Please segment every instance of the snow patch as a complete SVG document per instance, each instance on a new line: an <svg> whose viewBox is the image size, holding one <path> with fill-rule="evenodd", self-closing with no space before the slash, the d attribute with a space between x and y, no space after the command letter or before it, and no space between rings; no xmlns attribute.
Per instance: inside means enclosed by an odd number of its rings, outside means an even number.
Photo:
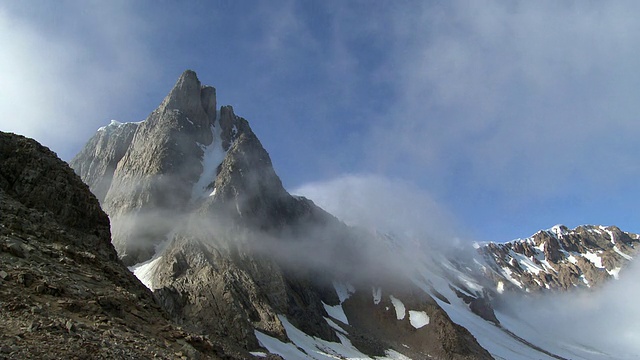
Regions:
<svg viewBox="0 0 640 360"><path fill-rule="evenodd" d="M550 229L550 232L554 234L557 237L555 238L560 238L569 233L563 229L564 226L559 224L554 226Z"/></svg>
<svg viewBox="0 0 640 360"><path fill-rule="evenodd" d="M544 272L544 269L535 263L524 255L517 253L512 250L510 250L510 256L517 261L520 266L525 270L529 272L531 272L537 275L540 271Z"/></svg>
<svg viewBox="0 0 640 360"><path fill-rule="evenodd" d="M587 287L590 287L589 281L586 278L584 274L583 274L579 276L579 279L582 280L583 283L587 285Z"/></svg>
<svg viewBox="0 0 640 360"><path fill-rule="evenodd" d="M602 264L602 260L598 254L590 252L585 252L585 253L581 255L584 257L594 264L595 267L600 268L604 268L604 266Z"/></svg>
<svg viewBox="0 0 640 360"><path fill-rule="evenodd" d="M220 165L226 156L226 153L222 147L222 139L221 141L219 126L216 128L217 119L211 127L211 129L213 136L213 141L207 146L200 144L200 146L203 151L202 165L203 169L198 181L194 185L192 191L192 199L196 200L208 193L208 196L215 196L215 187L212 192L207 192L211 183L214 182L217 175L217 170Z"/></svg>
<svg viewBox="0 0 640 360"><path fill-rule="evenodd" d="M390 299L395 309L397 320L402 320L405 318L406 314L406 310L404 305L400 300L396 298L392 295L390 295Z"/></svg>
<svg viewBox="0 0 640 360"><path fill-rule="evenodd" d="M144 122L144 119L143 121L135 122L129 122L123 123L116 120L110 120L110 121L109 125L103 126L101 127L96 131L101 132L105 131L110 132L124 125L130 124L134 124L138 125Z"/></svg>
<svg viewBox="0 0 640 360"><path fill-rule="evenodd" d="M614 251L627 260L632 260L633 258L632 256L628 255L623 252L616 246L613 247Z"/></svg>
<svg viewBox="0 0 640 360"><path fill-rule="evenodd" d="M162 258L161 256L133 266L128 269L149 289L153 291L153 273L154 273L158 263Z"/></svg>
<svg viewBox="0 0 640 360"><path fill-rule="evenodd" d="M330 317L340 321L344 323L345 324L349 324L347 317L341 305L336 305L334 306L328 305L323 302L322 301L323 307L324 305L325 310Z"/></svg>
<svg viewBox="0 0 640 360"><path fill-rule="evenodd" d="M521 288L523 287L522 283L521 283L517 280L511 276L512 272L508 267L503 267L503 273L504 277L515 285Z"/></svg>
<svg viewBox="0 0 640 360"><path fill-rule="evenodd" d="M128 268L146 287L153 291L153 275L159 262L162 258L161 254L162 254L170 242L174 237L177 231L174 229L166 235L166 239L159 244L155 245L155 252L152 258L144 262L139 263L129 267Z"/></svg>
<svg viewBox="0 0 640 360"><path fill-rule="evenodd" d="M382 294L382 290L379 286L378 288L373 287L372 290L373 301L375 305L377 305L381 302Z"/></svg>
<svg viewBox="0 0 640 360"><path fill-rule="evenodd" d="M607 229L603 230L609 234L611 243L614 244L616 243L616 239L615 234L610 230L605 230Z"/></svg>
<svg viewBox="0 0 640 360"><path fill-rule="evenodd" d="M327 322L330 327L337 331L346 335L348 335L348 333L342 328L337 324L330 318L324 317L325 321Z"/></svg>
<svg viewBox="0 0 640 360"><path fill-rule="evenodd" d="M621 269L621 267L617 267L611 270L607 270L607 272L617 280L619 279L619 273Z"/></svg>
<svg viewBox="0 0 640 360"><path fill-rule="evenodd" d="M339 298L340 302L341 303L342 303L347 299L354 293L355 293L355 289L351 284L345 283L347 284L339 283L334 281L333 284L335 290Z"/></svg>
<svg viewBox="0 0 640 360"><path fill-rule="evenodd" d="M353 346L349 339L341 332L336 333L341 343L331 342L318 338L310 336L301 331L292 325L284 315L277 315L281 322L291 343L286 343L256 330L254 332L261 346L267 349L269 352L277 354L288 360L309 359L323 360L327 359L367 359L372 360L372 358L361 352ZM386 357L376 357L376 359L385 360L408 360L408 358L392 350L386 350Z"/></svg>
<svg viewBox="0 0 640 360"><path fill-rule="evenodd" d="M499 281L497 285L496 291L500 294L502 294L504 291L504 282L500 281Z"/></svg>
<svg viewBox="0 0 640 360"><path fill-rule="evenodd" d="M401 360L411 360L411 359L404 355L394 350L390 350L392 349L385 351L385 353L387 357L385 358L377 358L380 359Z"/></svg>
<svg viewBox="0 0 640 360"><path fill-rule="evenodd" d="M409 319L412 326L417 329L424 327L424 326L429 324L430 319L428 315L423 311L419 311L409 310Z"/></svg>

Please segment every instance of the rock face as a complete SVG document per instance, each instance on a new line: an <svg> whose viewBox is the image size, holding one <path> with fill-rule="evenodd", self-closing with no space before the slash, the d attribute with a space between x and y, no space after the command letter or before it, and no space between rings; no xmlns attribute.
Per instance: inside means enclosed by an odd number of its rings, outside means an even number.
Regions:
<svg viewBox="0 0 640 360"><path fill-rule="evenodd" d="M193 71L186 71L157 110L138 126L127 149L117 164L103 204L112 221L113 241L120 257L138 276L150 288L173 319L191 331L214 338L224 337L246 350L278 352L304 337L333 346L342 346L349 341L360 344L358 350L375 355L390 349L402 353L409 353L400 340L382 341L382 335L389 335L397 326L418 345L409 354L415 358L435 357L454 359L491 358L466 330L456 325L429 295L414 286L408 278L402 280L385 276L386 264L368 264L367 248L371 246L366 233L350 228L305 198L291 196L283 187L267 153L245 119L238 117L229 105L216 110L215 89L200 84ZM358 326L337 329L326 309L343 305L336 287L337 282L352 284L356 292L366 293L372 286L393 283L395 287L411 289L412 306L429 312L437 321L420 329L390 321L384 334L375 333L376 321L357 321ZM91 184L101 182L84 169L97 168L104 160L82 155L99 153L98 142L92 140L73 163L75 170ZM347 319L365 319L361 311L344 304ZM294 336L298 331L306 335Z"/></svg>
<svg viewBox="0 0 640 360"><path fill-rule="evenodd" d="M127 123L123 124L114 120L107 126L100 128L83 149L70 163L70 164L84 180L89 186L91 191L98 199L102 204L109 189L118 163L122 158L130 145L139 124L135 123Z"/></svg>
<svg viewBox="0 0 640 360"><path fill-rule="evenodd" d="M153 246L160 242L175 225L173 219L185 210L191 198L192 189L202 170L203 149L214 141L214 122L216 118L215 88L202 86L193 71L186 71L178 80L175 86L156 110L151 113L146 120L138 124L123 124L111 125L99 130L80 153L72 160L71 165L98 195L106 211L112 220L113 243L125 264L131 265L150 258L155 251Z"/></svg>
<svg viewBox="0 0 640 360"><path fill-rule="evenodd" d="M581 226L571 230L559 224L548 231L540 231L529 238L500 244L490 243L481 246L479 250L489 266L486 273L496 284L499 291L510 288L528 291L565 290L577 287L597 287L612 278L617 278L618 274L637 253L640 242L640 235L624 232L614 226L607 227L599 226Z"/></svg>
<svg viewBox="0 0 640 360"><path fill-rule="evenodd" d="M217 358L225 352L222 345L179 329L171 324L149 290L138 281L117 258L117 253L111 244L109 218L100 208L98 201L71 168L48 149L34 141L17 135L0 132L0 358L42 359L77 358L157 358L173 359L182 357L199 358ZM226 354L236 354L235 358L246 358L247 353L229 349Z"/></svg>

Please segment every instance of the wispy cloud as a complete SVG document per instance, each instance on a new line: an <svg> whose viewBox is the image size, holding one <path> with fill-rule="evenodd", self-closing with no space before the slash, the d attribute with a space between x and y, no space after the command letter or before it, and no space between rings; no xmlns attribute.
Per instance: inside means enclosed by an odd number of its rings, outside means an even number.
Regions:
<svg viewBox="0 0 640 360"><path fill-rule="evenodd" d="M424 5L420 11L402 11L391 28L401 39L389 52L400 56L389 57L389 65L395 69L395 75L390 83L397 94L383 122L372 131L371 144L375 144L374 161L382 158L392 165L401 157L407 166L423 168L425 173L434 174L445 184L454 176L463 176L483 189L509 189L519 199L533 195L548 197L567 190L576 180L586 187L619 181L607 174L616 173L627 176L640 173L640 167L635 165L638 152L632 142L640 130L636 117L640 108L632 95L640 78L635 70L640 50L631 44L640 24L633 16L637 3L552 2L548 1L506 3L491 1L468 2L458 1L443 5Z"/></svg>
<svg viewBox="0 0 640 360"><path fill-rule="evenodd" d="M435 247L444 244L452 245L459 241L458 237L463 235L453 215L441 204L429 194L406 181L390 179L374 175L352 174L339 177L328 181L309 183L292 192L310 198L319 206L348 224L383 233L400 235L399 239L415 239Z"/></svg>
<svg viewBox="0 0 640 360"><path fill-rule="evenodd" d="M509 307L509 313L520 321L519 329L526 329L529 324L536 333L535 337L550 340L556 344L565 347L577 346L588 351L597 351L593 353L593 359L606 358L629 359L636 358L640 350L640 331L637 325L640 320L640 311L635 300L640 294L637 284L637 277L640 273L640 265L635 262L620 272L620 280L610 282L600 288L589 291L576 291L567 293L549 294L543 297L538 296L509 299L506 303Z"/></svg>
<svg viewBox="0 0 640 360"><path fill-rule="evenodd" d="M67 155L69 149L77 149L95 130L95 118L100 118L105 123L109 108L126 103L126 99L139 89L139 80L148 77L153 70L153 63L149 62L144 44L145 24L137 19L127 2L92 2L74 6L67 3L47 4L6 3L0 7L0 46L3 50L0 56L0 67L3 79L0 88L0 108L3 112L0 122L1 130L16 132L38 139L47 145Z"/></svg>

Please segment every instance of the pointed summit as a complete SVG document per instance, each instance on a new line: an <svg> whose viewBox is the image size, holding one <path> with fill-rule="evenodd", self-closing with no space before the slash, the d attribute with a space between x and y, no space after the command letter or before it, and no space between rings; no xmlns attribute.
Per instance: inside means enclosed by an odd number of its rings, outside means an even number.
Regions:
<svg viewBox="0 0 640 360"><path fill-rule="evenodd" d="M215 88L202 85L194 71L186 70L157 108L143 122L108 125L109 131L99 130L72 162L72 166L98 196L105 210L111 216L113 242L122 260L129 265L149 259L184 215L203 202L215 203L217 207L233 208L245 215L252 213L273 213L270 203L290 200L272 166L269 156L245 119L235 115L232 106L224 106L218 111Z"/></svg>
<svg viewBox="0 0 640 360"><path fill-rule="evenodd" d="M191 201L192 189L204 170L205 149L221 147L220 126L216 127L216 91L212 86L202 86L195 72L187 70L180 76L172 89L160 104L145 120L138 124L119 124L117 131L98 131L76 158L71 162L72 166L97 194L105 210L112 219L113 242L121 258L129 265L151 257L157 244L161 243L174 224L176 216L187 208ZM210 176L216 176L215 170Z"/></svg>
<svg viewBox="0 0 640 360"><path fill-rule="evenodd" d="M191 70L186 70L179 78L172 89L162 102L158 108L150 117L151 122L174 120L178 121L182 126L189 127L193 127L194 132L199 135L197 140L201 143L208 144L213 140L205 130L207 130L212 126L216 119L216 107L217 105L215 88L211 86L203 86L199 80L195 72ZM159 116L152 116L155 114Z"/></svg>

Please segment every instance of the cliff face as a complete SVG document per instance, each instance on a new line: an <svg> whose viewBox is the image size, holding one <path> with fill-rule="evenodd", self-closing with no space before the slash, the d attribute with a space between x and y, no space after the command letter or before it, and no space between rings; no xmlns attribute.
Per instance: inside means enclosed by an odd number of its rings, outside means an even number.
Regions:
<svg viewBox="0 0 640 360"><path fill-rule="evenodd" d="M109 125L101 128L98 131L89 141L80 153L76 155L70 164L83 179L101 203L103 202L110 187L117 164L122 158L129 147L139 123L127 123L123 124L113 120Z"/></svg>
<svg viewBox="0 0 640 360"><path fill-rule="evenodd" d="M100 208L98 200L68 165L56 157L54 153L34 141L17 135L0 132L0 358L43 359L66 358L157 358L171 359L185 355L194 358L217 358L225 352L222 345L179 329L172 325L150 291L139 282L117 258L116 252L111 243L108 217ZM236 352L236 358L243 358L240 352Z"/></svg>
<svg viewBox="0 0 640 360"><path fill-rule="evenodd" d="M343 346L349 338L361 344L361 351L378 355L390 349L403 353L407 352L399 339L389 342L382 338L393 329L427 345L416 347L410 355L418 358L432 355L454 359L491 358L465 329L456 326L428 294L415 287L408 278L395 281L415 293L412 304L437 318L433 325L419 328L406 324L396 329L395 320L379 325L390 329L387 333L376 333L376 322L359 322L361 329L349 326L346 318L340 326L334 322L336 310L354 319L365 317L356 307L342 309L337 283L349 283L354 293L369 294L374 283L391 283L385 264L369 264L367 234L350 228L306 199L292 196L286 191L274 170L269 156L245 119L235 115L231 106L223 106L216 112L215 89L201 85L194 72L186 71L157 110L138 126L127 150L118 162L103 204L112 221L113 241L120 256L155 294L174 321L195 332L215 337L224 336L245 349L255 351L274 351L291 346L292 341L301 339L296 332L330 347ZM93 160L83 157L86 161L75 169L84 177L82 169L91 168ZM454 341L447 346L436 339L443 334ZM96 153L95 147L91 141L83 152ZM372 269L372 273L364 275L361 268ZM388 307L379 307L381 313L390 311Z"/></svg>

